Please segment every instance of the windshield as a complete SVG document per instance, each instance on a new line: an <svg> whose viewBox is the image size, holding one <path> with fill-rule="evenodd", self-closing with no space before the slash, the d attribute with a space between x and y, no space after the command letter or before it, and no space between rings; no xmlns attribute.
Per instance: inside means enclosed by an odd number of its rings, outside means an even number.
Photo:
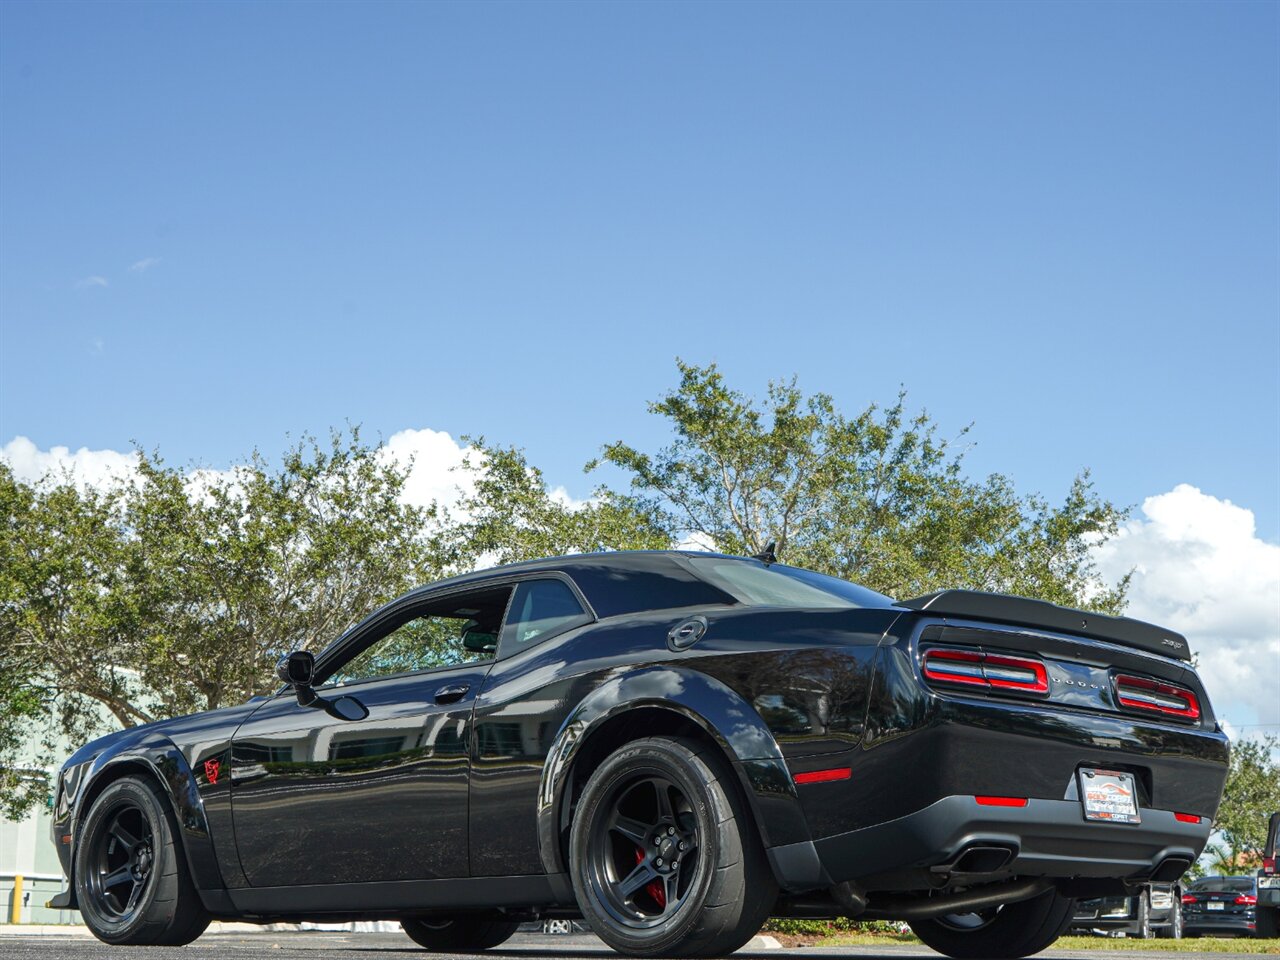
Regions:
<svg viewBox="0 0 1280 960"><path fill-rule="evenodd" d="M891 599L873 591L844 580L802 569L778 564L767 565L758 561L720 557L687 557L700 577L732 595L743 603L752 605L798 607L887 607L894 603Z"/></svg>
<svg viewBox="0 0 1280 960"><path fill-rule="evenodd" d="M1254 879L1246 877L1207 877L1194 882L1187 888L1188 892L1215 892L1252 893L1254 889Z"/></svg>

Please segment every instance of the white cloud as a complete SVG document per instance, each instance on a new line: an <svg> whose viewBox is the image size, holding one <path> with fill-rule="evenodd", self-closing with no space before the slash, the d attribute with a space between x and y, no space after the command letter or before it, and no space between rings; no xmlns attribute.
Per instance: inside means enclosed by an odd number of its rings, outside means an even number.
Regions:
<svg viewBox="0 0 1280 960"><path fill-rule="evenodd" d="M572 496L564 486L549 487L547 493L550 500L557 503L571 511L575 511L594 503L596 498L578 499Z"/></svg>
<svg viewBox="0 0 1280 960"><path fill-rule="evenodd" d="M132 474L136 469L138 458L136 452L123 453L113 450L93 450L83 447L73 452L67 446L55 446L46 451L40 449L26 436L17 436L0 448L0 458L9 464L18 479L31 484L51 472L70 476L78 486L96 486Z"/></svg>
<svg viewBox="0 0 1280 960"><path fill-rule="evenodd" d="M470 449L459 444L446 432L424 428L402 430L392 435L386 442L382 450L383 457L405 466L411 465L401 498L404 502L425 507L435 502L448 506L456 502L460 489L468 493L474 492L474 483L470 474L457 469Z"/></svg>
<svg viewBox="0 0 1280 960"><path fill-rule="evenodd" d="M685 536L674 548L681 551L704 552L719 552L718 546L711 537L701 532L694 532Z"/></svg>
<svg viewBox="0 0 1280 960"><path fill-rule="evenodd" d="M1165 625L1186 635L1199 661L1199 668L1218 715L1229 719L1232 730L1245 734L1268 731L1263 725L1280 725L1280 566L1280 546L1257 538L1253 512L1182 483L1169 492L1147 498L1142 505L1142 517L1129 521L1115 538L1095 550L1099 569L1110 580L1133 570L1127 615Z"/></svg>
<svg viewBox="0 0 1280 960"><path fill-rule="evenodd" d="M133 272L143 273L160 263L160 258L154 257L147 257L133 263L128 269Z"/></svg>
<svg viewBox="0 0 1280 960"><path fill-rule="evenodd" d="M98 275L91 275L80 280L75 283L75 288L80 289L95 287L106 287L110 285L106 277Z"/></svg>

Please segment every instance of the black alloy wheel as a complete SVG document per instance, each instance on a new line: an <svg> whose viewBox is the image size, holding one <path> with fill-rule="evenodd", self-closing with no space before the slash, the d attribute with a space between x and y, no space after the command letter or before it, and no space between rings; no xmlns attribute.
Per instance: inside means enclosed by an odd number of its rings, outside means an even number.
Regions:
<svg viewBox="0 0 1280 960"><path fill-rule="evenodd" d="M590 928L615 950L628 956L705 957L729 955L756 933L777 901L778 887L734 772L714 743L679 737L650 737L621 746L594 769L575 805L567 859L578 903Z"/></svg>
<svg viewBox="0 0 1280 960"><path fill-rule="evenodd" d="M678 911L699 871L697 818L690 801L673 780L661 775L640 775L617 785L605 803L605 814L594 822L586 867L587 882L615 922L625 926L641 928L656 926Z"/></svg>
<svg viewBox="0 0 1280 960"><path fill-rule="evenodd" d="M85 884L102 916L119 923L126 922L138 908L142 895L152 880L155 860L152 829L146 815L136 802L126 797L117 800L106 814L101 825L91 838L90 873L85 878Z"/></svg>
<svg viewBox="0 0 1280 960"><path fill-rule="evenodd" d="M89 807L76 833L72 870L79 908L86 925L97 938L111 944L179 946L193 941L204 931L210 919L191 880L180 844L178 827L168 800L157 785L144 776L124 776L106 786Z"/></svg>

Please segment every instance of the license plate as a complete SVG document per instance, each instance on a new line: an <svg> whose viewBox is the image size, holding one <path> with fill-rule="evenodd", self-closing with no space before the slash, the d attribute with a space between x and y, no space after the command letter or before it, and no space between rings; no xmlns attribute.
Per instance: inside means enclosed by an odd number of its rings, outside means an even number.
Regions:
<svg viewBox="0 0 1280 960"><path fill-rule="evenodd" d="M1116 823L1137 824L1141 822L1137 799L1136 782L1133 774L1115 771L1081 768L1079 772L1080 794L1086 819Z"/></svg>
<svg viewBox="0 0 1280 960"><path fill-rule="evenodd" d="M1211 911L1218 910L1216 911L1221 911L1225 909L1225 903L1218 901L1211 901L1206 904L1206 908Z"/></svg>

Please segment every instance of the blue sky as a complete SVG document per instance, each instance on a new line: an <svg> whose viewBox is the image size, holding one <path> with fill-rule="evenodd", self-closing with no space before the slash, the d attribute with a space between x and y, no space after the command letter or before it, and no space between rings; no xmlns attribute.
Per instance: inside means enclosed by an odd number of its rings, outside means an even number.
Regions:
<svg viewBox="0 0 1280 960"><path fill-rule="evenodd" d="M364 4L32 3L0 2L0 455L26 478L61 462L106 469L135 441L175 462L226 468L255 448L277 453L290 436L352 421L418 457L411 486L424 501L451 489L461 433L523 446L552 482L583 498L595 483L580 466L615 438L653 448L666 434L645 404L675 383L674 358L719 363L733 383L752 392L791 374L852 412L905 388L951 435L973 421L969 465L1058 499L1078 469L1091 466L1100 494L1136 510L1122 536L1095 553L1108 580L1134 570L1128 612L1184 631L1232 735L1280 730L1274 691L1280 683L1280 3Z"/></svg>
<svg viewBox="0 0 1280 960"><path fill-rule="evenodd" d="M378 434L422 426L522 445L554 481L583 496L593 483L579 468L607 440L656 445L664 431L644 405L675 382L673 357L719 362L734 383L752 391L791 373L852 411L893 397L900 383L951 432L975 420L970 465L1058 497L1076 469L1091 466L1101 494L1130 505L1184 482L1253 510L1265 539L1280 537L1280 190L1277 185L1278 5L1274 3L972 4L28 4L0 4L0 440L123 450L135 440L176 460L222 465L349 419Z"/></svg>

